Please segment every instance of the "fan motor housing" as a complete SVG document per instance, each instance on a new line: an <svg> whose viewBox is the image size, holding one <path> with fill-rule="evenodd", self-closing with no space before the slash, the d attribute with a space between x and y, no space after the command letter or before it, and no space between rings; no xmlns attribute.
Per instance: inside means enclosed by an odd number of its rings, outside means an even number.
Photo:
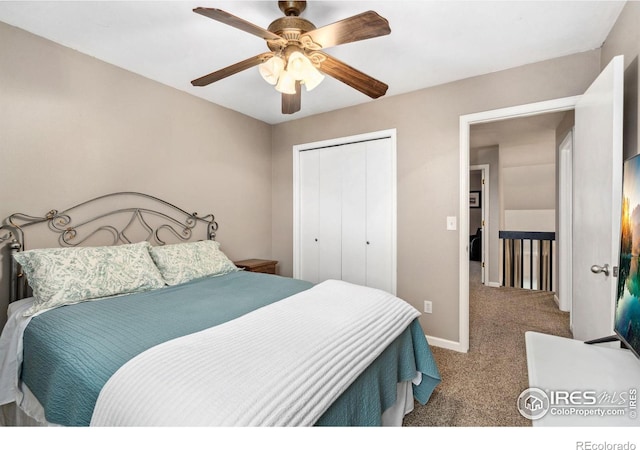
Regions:
<svg viewBox="0 0 640 450"><path fill-rule="evenodd" d="M301 34L316 29L315 25L306 19L295 16L291 16L287 17L284 17L277 19L270 24L268 28L268 31L272 32L290 41L298 41Z"/></svg>

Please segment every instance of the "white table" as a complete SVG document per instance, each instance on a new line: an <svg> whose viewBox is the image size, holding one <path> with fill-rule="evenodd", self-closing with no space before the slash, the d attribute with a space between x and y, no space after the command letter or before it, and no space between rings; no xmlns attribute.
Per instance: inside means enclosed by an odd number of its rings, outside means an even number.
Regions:
<svg viewBox="0 0 640 450"><path fill-rule="evenodd" d="M525 335L529 383L530 388L539 388L549 396L549 409L545 416L532 421L534 426L640 426L640 405L637 397L635 407L631 398L634 394L640 396L640 360L628 350L599 344L588 345L580 341L528 331ZM586 416L578 414L578 410L583 412L588 409L606 411L616 409L625 409L624 415L616 416ZM602 400L602 395L610 395L609 402ZM572 398L565 398L567 392L573 394Z"/></svg>

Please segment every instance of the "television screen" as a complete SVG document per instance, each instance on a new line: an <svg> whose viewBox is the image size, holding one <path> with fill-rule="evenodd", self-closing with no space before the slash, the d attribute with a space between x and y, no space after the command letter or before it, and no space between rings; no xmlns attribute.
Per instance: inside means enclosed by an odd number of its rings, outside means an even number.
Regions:
<svg viewBox="0 0 640 450"><path fill-rule="evenodd" d="M622 342L640 358L640 266L639 262L640 252L640 154L626 160L624 164L623 181L621 225L621 239L617 293L615 312L614 330Z"/></svg>

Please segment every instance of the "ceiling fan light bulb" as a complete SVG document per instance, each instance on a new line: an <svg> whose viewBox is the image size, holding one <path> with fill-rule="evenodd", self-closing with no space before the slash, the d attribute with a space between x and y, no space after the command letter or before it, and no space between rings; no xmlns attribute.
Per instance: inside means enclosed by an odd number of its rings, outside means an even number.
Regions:
<svg viewBox="0 0 640 450"><path fill-rule="evenodd" d="M280 92L284 94L296 94L296 81L286 69L281 74L275 89Z"/></svg>
<svg viewBox="0 0 640 450"><path fill-rule="evenodd" d="M314 67L312 66L307 76L303 82L305 86L307 91L310 91L319 85L325 78L323 74Z"/></svg>
<svg viewBox="0 0 640 450"><path fill-rule="evenodd" d="M259 72L265 81L272 85L276 85L280 76L284 69L285 63L283 59L275 55L263 63L259 65Z"/></svg>
<svg viewBox="0 0 640 450"><path fill-rule="evenodd" d="M295 80L302 80L306 78L308 74L310 68L313 68L311 61L302 53L297 51L293 51L289 56L287 66L287 70Z"/></svg>

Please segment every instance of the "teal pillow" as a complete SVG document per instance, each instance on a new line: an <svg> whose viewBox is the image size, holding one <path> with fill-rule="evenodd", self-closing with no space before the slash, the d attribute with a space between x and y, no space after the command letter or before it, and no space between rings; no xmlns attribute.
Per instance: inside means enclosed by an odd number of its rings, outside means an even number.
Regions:
<svg viewBox="0 0 640 450"><path fill-rule="evenodd" d="M238 270L237 268L219 248L220 244L215 241L203 241L165 245L151 248L151 255L163 278L167 285L175 285L203 277L223 275Z"/></svg>
<svg viewBox="0 0 640 450"><path fill-rule="evenodd" d="M149 253L150 245L147 241L141 243L102 247L77 247L28 250L14 254L15 260L21 265L29 283L33 290L34 305L23 314L29 316L56 307L104 297L154 289L164 287L164 282Z"/></svg>

